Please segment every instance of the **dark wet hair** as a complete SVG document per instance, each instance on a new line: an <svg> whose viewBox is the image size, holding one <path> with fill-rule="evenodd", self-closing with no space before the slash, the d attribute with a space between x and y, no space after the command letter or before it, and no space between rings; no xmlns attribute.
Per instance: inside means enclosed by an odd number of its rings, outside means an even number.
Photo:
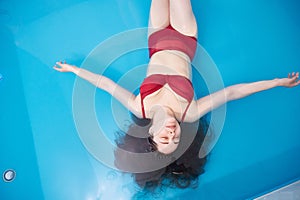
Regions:
<svg viewBox="0 0 300 200"><path fill-rule="evenodd" d="M199 151L203 143L204 138L208 128L208 123L206 118L201 118L199 121L193 124L186 124L188 125L196 127L197 133L189 133L187 129L182 129L181 140L178 147L175 152L180 149L183 150L180 147L186 137L193 136L189 145L181 156L180 156L170 164L157 170L143 173L131 173L136 183L142 188L148 190L154 190L158 187L166 186L169 187L185 188L190 187L197 187L198 179L199 175L204 174L204 166L207 160L207 157L199 158ZM143 153L157 151L156 145L148 133L149 128L151 124L150 120L133 118L134 123L129 126L127 133L120 131L117 134L116 144L118 148L115 149L115 165L118 169L126 171L126 169L133 165L140 165L145 163L135 163L128 159L121 153L120 149L131 152L138 153ZM158 157L162 155L161 153L157 152Z"/></svg>

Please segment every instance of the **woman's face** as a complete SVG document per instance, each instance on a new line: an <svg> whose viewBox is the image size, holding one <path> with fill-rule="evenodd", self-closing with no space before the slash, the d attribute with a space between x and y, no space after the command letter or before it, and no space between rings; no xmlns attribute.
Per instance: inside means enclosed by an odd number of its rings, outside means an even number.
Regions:
<svg viewBox="0 0 300 200"><path fill-rule="evenodd" d="M155 128L155 124L152 124L151 128L150 129L150 133L151 131L153 136L153 140L157 145L157 147L158 151L164 154L169 154L173 152L177 149L178 146L180 141L181 129L179 124L175 118L169 116L169 117L165 119L163 124L160 124L160 127Z"/></svg>

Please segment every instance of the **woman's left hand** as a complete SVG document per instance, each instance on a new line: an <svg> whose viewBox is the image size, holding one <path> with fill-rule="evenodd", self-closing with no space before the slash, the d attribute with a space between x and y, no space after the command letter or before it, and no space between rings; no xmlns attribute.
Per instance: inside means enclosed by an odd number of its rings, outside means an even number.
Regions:
<svg viewBox="0 0 300 200"><path fill-rule="evenodd" d="M299 72L295 73L294 71L291 75L289 72L288 77L289 78L283 78L279 79L281 87L282 86L291 88L292 87L294 87L300 85L300 80L296 80L299 78Z"/></svg>

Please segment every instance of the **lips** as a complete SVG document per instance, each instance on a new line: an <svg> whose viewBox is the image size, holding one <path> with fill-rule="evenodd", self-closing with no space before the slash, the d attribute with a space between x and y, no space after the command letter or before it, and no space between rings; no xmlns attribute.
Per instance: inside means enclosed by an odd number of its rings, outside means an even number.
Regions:
<svg viewBox="0 0 300 200"><path fill-rule="evenodd" d="M167 128L174 130L176 127L176 125L175 124L169 125L170 124L166 125L166 129Z"/></svg>
<svg viewBox="0 0 300 200"><path fill-rule="evenodd" d="M166 120L165 127L169 129L174 130L177 128L177 124L175 119L169 119L167 122Z"/></svg>

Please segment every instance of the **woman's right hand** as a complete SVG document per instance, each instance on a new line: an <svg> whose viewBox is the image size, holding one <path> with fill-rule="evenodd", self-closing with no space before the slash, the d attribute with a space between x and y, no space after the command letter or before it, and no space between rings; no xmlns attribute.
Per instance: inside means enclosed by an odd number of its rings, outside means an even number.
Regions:
<svg viewBox="0 0 300 200"><path fill-rule="evenodd" d="M72 65L67 64L66 61L63 62L59 61L61 62L56 62L56 64L53 68L58 71L61 72L74 72L77 67Z"/></svg>

